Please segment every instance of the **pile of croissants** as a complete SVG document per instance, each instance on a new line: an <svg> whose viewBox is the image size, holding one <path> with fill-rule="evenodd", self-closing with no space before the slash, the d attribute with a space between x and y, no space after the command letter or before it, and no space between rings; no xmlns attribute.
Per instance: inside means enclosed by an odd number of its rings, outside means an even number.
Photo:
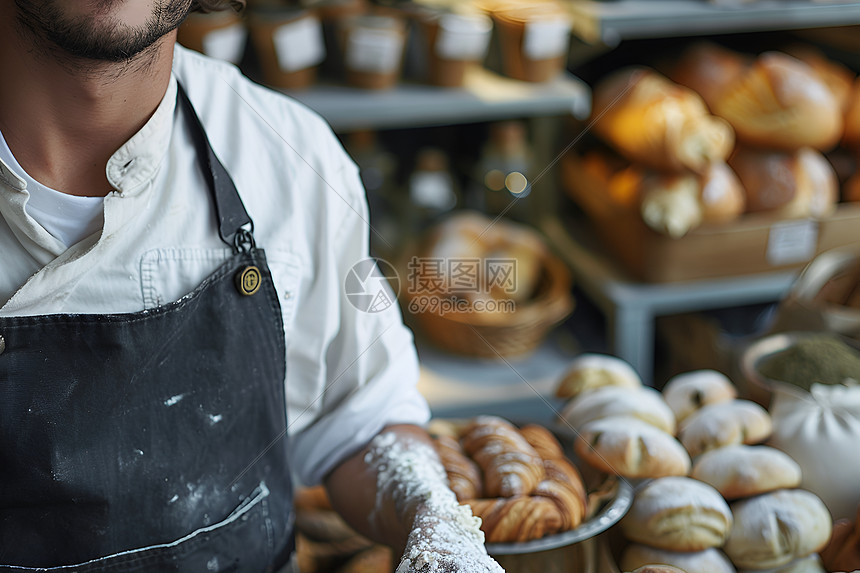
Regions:
<svg viewBox="0 0 860 573"><path fill-rule="evenodd" d="M495 416L479 416L464 422L434 420L429 429L453 490L459 501L470 506L474 514L482 519L482 528L487 543L525 542L573 529L585 519L587 511L586 491L579 471L567 460L559 442L550 431L539 425L531 424L518 428L505 419Z"/></svg>
<svg viewBox="0 0 860 573"><path fill-rule="evenodd" d="M596 134L624 161L620 164L609 160L603 152L586 153L585 167L603 176L609 196L618 204L639 210L645 223L653 230L677 238L706 223L729 223L745 213L771 212L782 219L829 216L839 200L860 200L860 175L838 171L825 155L838 146L852 156L851 166L860 155L860 80L853 71L806 46L748 55L708 42L692 44L665 74L646 66L625 67L606 76L594 85L591 123Z"/></svg>

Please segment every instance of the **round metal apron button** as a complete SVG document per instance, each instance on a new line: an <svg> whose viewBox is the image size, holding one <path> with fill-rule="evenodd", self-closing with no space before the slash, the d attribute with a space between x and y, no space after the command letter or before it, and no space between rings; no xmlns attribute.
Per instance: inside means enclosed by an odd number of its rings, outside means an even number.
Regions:
<svg viewBox="0 0 860 573"><path fill-rule="evenodd" d="M0 354L1 354L5 351L6 347L6 343L5 339L1 334L0 336Z"/></svg>
<svg viewBox="0 0 860 573"><path fill-rule="evenodd" d="M251 296L257 292L261 283L261 273L257 266L247 266L236 274L235 279L236 288L242 295Z"/></svg>

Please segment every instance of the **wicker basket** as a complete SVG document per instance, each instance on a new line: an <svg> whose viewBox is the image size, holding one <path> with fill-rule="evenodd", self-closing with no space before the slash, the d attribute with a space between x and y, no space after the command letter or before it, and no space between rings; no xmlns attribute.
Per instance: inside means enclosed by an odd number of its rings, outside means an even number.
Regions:
<svg viewBox="0 0 860 573"><path fill-rule="evenodd" d="M436 346L451 353L476 357L504 358L525 356L535 350L553 327L563 321L574 309L574 300L571 294L572 281L569 271L564 262L548 251L542 257L541 276L535 294L530 300L516 304L514 312L484 313L465 311L442 312L439 308L415 310L422 293L405 294L403 300L406 311L414 315L421 331Z"/></svg>

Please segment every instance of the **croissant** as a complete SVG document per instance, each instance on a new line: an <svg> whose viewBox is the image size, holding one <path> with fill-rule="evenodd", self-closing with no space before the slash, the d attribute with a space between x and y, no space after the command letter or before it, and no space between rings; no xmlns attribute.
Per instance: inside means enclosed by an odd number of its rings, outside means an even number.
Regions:
<svg viewBox="0 0 860 573"><path fill-rule="evenodd" d="M561 444L550 431L542 426L535 424L528 424L519 429L520 433L535 450L543 460L563 459L564 455Z"/></svg>
<svg viewBox="0 0 860 573"><path fill-rule="evenodd" d="M467 501L474 514L482 519L481 528L488 543L521 542L537 539L560 531L562 518L556 505L552 501L539 497L520 496L510 498L476 499Z"/></svg>
<svg viewBox="0 0 860 573"><path fill-rule="evenodd" d="M500 418L492 416L478 416L466 431L461 441L464 449L475 461L484 473L484 495L491 497L509 497L529 494L544 477L544 471L542 458L513 425Z"/></svg>
<svg viewBox="0 0 860 573"><path fill-rule="evenodd" d="M434 445L446 472L451 490L455 493L458 500L474 499L482 496L481 474L477 465L465 455L458 441L450 436L439 436L434 439Z"/></svg>

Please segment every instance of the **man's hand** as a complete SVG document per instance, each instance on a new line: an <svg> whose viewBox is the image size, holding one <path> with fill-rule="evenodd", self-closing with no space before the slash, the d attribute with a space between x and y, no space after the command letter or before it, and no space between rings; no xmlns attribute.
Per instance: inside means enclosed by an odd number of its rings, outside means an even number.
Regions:
<svg viewBox="0 0 860 573"><path fill-rule="evenodd" d="M325 481L333 507L357 530L404 553L396 573L503 573L503 569L486 553L483 533L480 529L480 519L473 516L469 506L460 504L448 485L446 473L425 430L414 426L393 426L384 430L364 449L339 466Z"/></svg>
<svg viewBox="0 0 860 573"><path fill-rule="evenodd" d="M437 500L420 509L416 516L413 529L408 538L406 550L395 573L503 573L503 569L486 552L484 545L484 536L480 529L480 519L473 516L469 507L465 505L457 505L456 498L452 500Z"/></svg>

